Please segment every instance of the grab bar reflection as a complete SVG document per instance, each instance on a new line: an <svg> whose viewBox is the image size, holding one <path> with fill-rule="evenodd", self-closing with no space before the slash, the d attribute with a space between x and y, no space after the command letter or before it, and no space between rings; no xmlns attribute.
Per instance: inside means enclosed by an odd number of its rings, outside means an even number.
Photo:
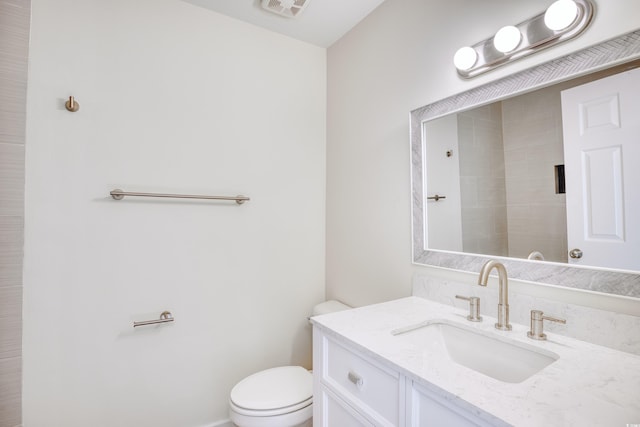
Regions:
<svg viewBox="0 0 640 427"><path fill-rule="evenodd" d="M199 195L177 194L150 193L138 192L126 192L120 189L115 189L110 192L110 195L116 200L122 200L125 196L146 197L171 198L197 199L212 200L228 200L235 201L238 205L250 200L250 198L242 195L234 196L213 196Z"/></svg>
<svg viewBox="0 0 640 427"><path fill-rule="evenodd" d="M160 318L155 320L141 321L137 322L133 322L133 327L144 326L164 323L173 322L174 320L173 316L172 316L171 312L167 311L163 311L160 315Z"/></svg>

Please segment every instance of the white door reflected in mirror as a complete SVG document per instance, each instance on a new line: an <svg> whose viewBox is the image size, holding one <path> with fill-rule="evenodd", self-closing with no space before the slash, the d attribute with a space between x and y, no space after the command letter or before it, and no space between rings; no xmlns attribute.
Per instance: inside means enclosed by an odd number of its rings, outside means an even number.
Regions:
<svg viewBox="0 0 640 427"><path fill-rule="evenodd" d="M567 225L568 247L580 249L580 256L574 256L575 250L571 251L569 261L571 263L622 269L639 269L640 239L640 167L640 145L638 139L640 131L640 69L635 69L562 91L562 107L567 197Z"/></svg>

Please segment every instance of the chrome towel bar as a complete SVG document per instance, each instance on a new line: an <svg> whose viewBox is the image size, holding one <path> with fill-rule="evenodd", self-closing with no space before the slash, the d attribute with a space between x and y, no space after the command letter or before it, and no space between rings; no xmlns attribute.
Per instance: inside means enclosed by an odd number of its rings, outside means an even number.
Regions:
<svg viewBox="0 0 640 427"><path fill-rule="evenodd" d="M140 326L144 326L164 323L173 322L174 320L173 316L172 315L169 311L163 311L160 315L160 319L153 320L134 322L133 325L134 328Z"/></svg>
<svg viewBox="0 0 640 427"><path fill-rule="evenodd" d="M250 200L250 198L242 195L234 196L215 196L197 195L175 194L150 193L136 192L126 192L120 189L115 189L110 192L110 195L116 200L122 200L125 196L146 197L172 198L193 199L218 200L228 200L235 201L238 205Z"/></svg>

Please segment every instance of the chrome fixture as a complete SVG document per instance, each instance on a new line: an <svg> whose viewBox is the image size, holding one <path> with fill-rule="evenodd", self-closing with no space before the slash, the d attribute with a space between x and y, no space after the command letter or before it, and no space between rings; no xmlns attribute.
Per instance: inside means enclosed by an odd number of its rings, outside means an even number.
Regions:
<svg viewBox="0 0 640 427"><path fill-rule="evenodd" d="M478 285L483 286L487 286L490 271L495 268L498 274L499 282L499 293L498 316L498 321L495 325L496 329L505 331L509 331L513 328L509 322L508 287L508 280L506 268L503 264L494 260L489 260L481 268L478 280Z"/></svg>
<svg viewBox="0 0 640 427"><path fill-rule="evenodd" d="M543 312L539 310L531 310L530 331L527 332L527 336L532 339L539 340L546 340L547 338L546 334L543 333L543 321L547 320L563 324L566 324L566 320L553 317L549 316L544 316Z"/></svg>
<svg viewBox="0 0 640 427"><path fill-rule="evenodd" d="M569 256L573 259L578 259L582 258L583 254L582 250L578 249L579 248L575 248L569 251Z"/></svg>
<svg viewBox="0 0 640 427"><path fill-rule="evenodd" d="M457 295L456 294L455 298L463 300L469 301L469 314L466 319L473 322L482 322L483 320L482 316L480 316L480 297L468 297Z"/></svg>
<svg viewBox="0 0 640 427"><path fill-rule="evenodd" d="M590 0L557 0L544 12L516 25L509 25L501 28L495 35L472 46L464 46L454 54L454 63L461 77L470 78L512 61L573 38L582 33L591 22L594 14L594 6Z"/></svg>
<svg viewBox="0 0 640 427"><path fill-rule="evenodd" d="M530 260L536 260L543 261L545 260L543 255L541 252L537 251L533 251L528 255L527 259Z"/></svg>
<svg viewBox="0 0 640 427"><path fill-rule="evenodd" d="M120 189L115 189L110 192L110 195L116 200L122 200L125 196L146 197L171 198L197 199L212 200L228 200L235 201L238 205L250 200L250 198L242 195L234 196L212 196L196 195L174 194L151 193L133 192L126 192Z"/></svg>
<svg viewBox="0 0 640 427"><path fill-rule="evenodd" d="M426 198L429 200L435 200L437 202L442 199L446 199L446 196L442 195L435 194L434 196L430 196Z"/></svg>
<svg viewBox="0 0 640 427"><path fill-rule="evenodd" d="M65 103L65 107L68 111L73 112L77 112L79 109L79 105L73 96L70 96L68 100Z"/></svg>
<svg viewBox="0 0 640 427"><path fill-rule="evenodd" d="M174 320L173 316L172 316L171 312L167 311L163 311L160 315L160 319L153 320L134 322L133 325L134 328L140 326L144 326L164 323L173 322Z"/></svg>
<svg viewBox="0 0 640 427"><path fill-rule="evenodd" d="M349 371L348 373L348 377L349 381L353 383L356 387L360 388L363 386L364 382L363 378L355 372Z"/></svg>

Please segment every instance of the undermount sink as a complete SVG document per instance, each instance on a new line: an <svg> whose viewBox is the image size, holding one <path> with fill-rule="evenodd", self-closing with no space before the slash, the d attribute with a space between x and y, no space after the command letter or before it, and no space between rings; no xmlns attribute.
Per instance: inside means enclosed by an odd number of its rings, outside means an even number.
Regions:
<svg viewBox="0 0 640 427"><path fill-rule="evenodd" d="M473 329L445 320L434 320L428 322L392 331L399 339L408 340L417 347L429 352L444 354L456 363L500 381L512 383L518 383L523 381L545 368L560 357L556 354L519 342L508 340L488 332Z"/></svg>

